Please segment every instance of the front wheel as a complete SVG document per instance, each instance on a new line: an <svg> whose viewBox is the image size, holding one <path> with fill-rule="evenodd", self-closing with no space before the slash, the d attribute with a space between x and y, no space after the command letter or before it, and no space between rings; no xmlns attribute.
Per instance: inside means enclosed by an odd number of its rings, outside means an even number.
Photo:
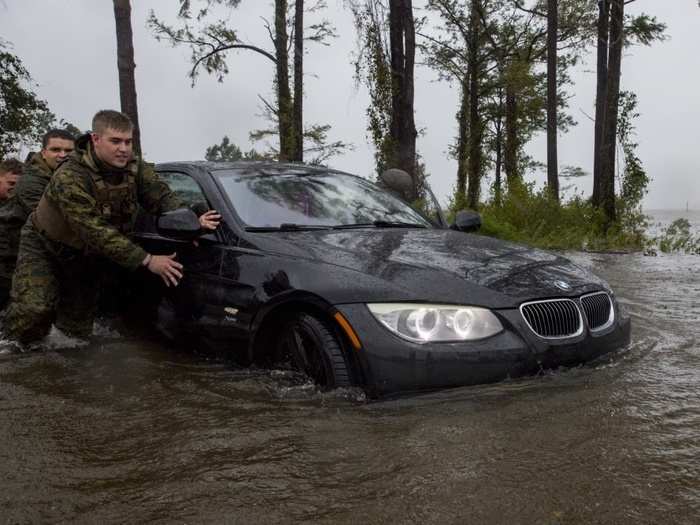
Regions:
<svg viewBox="0 0 700 525"><path fill-rule="evenodd" d="M341 344L331 328L326 323L315 316L307 313L298 313L283 325L282 332L279 342L281 355L290 356L293 367L309 377L324 390L351 386L350 374Z"/></svg>

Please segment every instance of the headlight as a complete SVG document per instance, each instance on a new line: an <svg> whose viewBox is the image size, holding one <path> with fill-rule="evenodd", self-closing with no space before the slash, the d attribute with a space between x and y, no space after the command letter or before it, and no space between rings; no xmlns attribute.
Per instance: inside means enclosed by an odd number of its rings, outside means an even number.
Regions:
<svg viewBox="0 0 700 525"><path fill-rule="evenodd" d="M366 305L378 321L394 333L405 339L416 342L451 342L483 339L495 335L504 329L498 318L490 310L478 307L428 304L398 303L374 303Z"/></svg>

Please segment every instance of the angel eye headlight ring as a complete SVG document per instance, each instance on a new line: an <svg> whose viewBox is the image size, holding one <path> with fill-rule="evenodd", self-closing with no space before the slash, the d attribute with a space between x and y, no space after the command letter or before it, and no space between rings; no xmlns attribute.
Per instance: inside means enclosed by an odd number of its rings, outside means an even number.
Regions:
<svg viewBox="0 0 700 525"><path fill-rule="evenodd" d="M455 305L403 303L371 303L366 305L372 314L383 326L396 335L413 342L423 343L434 342L453 342L479 340L495 335L504 329L496 315L488 309L480 307Z"/></svg>

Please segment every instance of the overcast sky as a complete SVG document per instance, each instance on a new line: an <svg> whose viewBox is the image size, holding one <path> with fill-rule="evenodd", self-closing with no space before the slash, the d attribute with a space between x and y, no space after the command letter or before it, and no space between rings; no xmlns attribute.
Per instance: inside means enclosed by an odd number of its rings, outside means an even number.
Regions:
<svg viewBox="0 0 700 525"><path fill-rule="evenodd" d="M202 159L207 146L218 143L225 134L244 149L249 149L248 131L267 126L262 118L258 93L271 98L272 63L251 52L231 52L228 57L230 75L221 83L203 74L193 89L187 76L190 66L188 50L156 41L145 24L150 9L172 19L178 4L175 0L132 0L132 12L140 125L145 157L152 162ZM638 0L627 7L630 13L649 12L668 24L669 41L652 46L627 49L623 62L623 87L639 95L641 117L636 121L641 159L653 180L645 203L646 209L700 207L700 96L700 73L697 56L700 39L700 8L696 0ZM10 41L38 84L37 93L48 102L54 113L86 130L96 109L119 108L115 31L111 0L0 0L0 37ZM339 37L328 47L309 45L305 66L306 77L305 122L332 124L331 138L353 143L356 150L329 161L334 167L363 175L372 174L373 150L367 141L365 111L369 100L365 90L354 85L351 60L357 46L351 18L341 0L329 0L327 15L338 29ZM416 71L416 124L425 131L417 146L425 161L433 189L444 202L456 179L456 162L445 154L456 133L455 116L458 92L456 87L436 80L434 72L419 66ZM560 165L575 165L592 172L593 125L584 114L593 114L595 49L590 49L590 60L575 73L570 110L580 124L560 139ZM232 26L251 42L271 49L260 17L272 17L271 1L265 0L242 0L241 7L229 13ZM545 137L538 137L528 148L538 160L545 160ZM576 181L580 190L590 194L591 176Z"/></svg>

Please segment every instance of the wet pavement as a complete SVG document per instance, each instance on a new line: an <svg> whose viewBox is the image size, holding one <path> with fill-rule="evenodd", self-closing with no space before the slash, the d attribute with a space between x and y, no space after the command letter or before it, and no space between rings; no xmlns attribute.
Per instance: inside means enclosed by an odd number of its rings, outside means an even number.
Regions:
<svg viewBox="0 0 700 525"><path fill-rule="evenodd" d="M610 281L633 320L633 341L630 347L598 363L515 381L371 403L355 390L322 394L287 371L235 370L230 365L186 352L175 352L162 343L129 334L124 329L106 330L88 346L0 356L0 523L58 522L413 523L700 523L700 258L696 256L662 256L573 254L572 259Z"/></svg>

